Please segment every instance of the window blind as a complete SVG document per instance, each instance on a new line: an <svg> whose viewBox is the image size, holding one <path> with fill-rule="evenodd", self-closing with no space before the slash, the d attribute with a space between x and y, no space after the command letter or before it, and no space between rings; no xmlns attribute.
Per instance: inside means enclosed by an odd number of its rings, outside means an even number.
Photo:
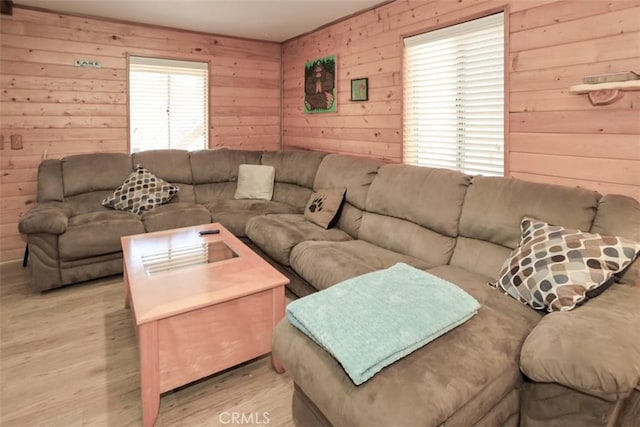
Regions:
<svg viewBox="0 0 640 427"><path fill-rule="evenodd" d="M208 64L203 62L181 61L131 56L129 60L129 101L130 123L130 152L135 152L153 149L183 149L190 150L208 148Z"/></svg>
<svg viewBox="0 0 640 427"><path fill-rule="evenodd" d="M504 23L503 12L493 15L411 37L404 39L405 50L404 99L404 158L406 163L425 166L456 169L469 174L504 175Z"/></svg>

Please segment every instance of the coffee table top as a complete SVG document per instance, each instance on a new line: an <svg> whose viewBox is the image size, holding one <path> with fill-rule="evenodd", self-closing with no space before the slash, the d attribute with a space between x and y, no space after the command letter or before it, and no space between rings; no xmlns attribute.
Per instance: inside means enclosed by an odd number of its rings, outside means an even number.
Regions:
<svg viewBox="0 0 640 427"><path fill-rule="evenodd" d="M133 309L137 325L234 299L272 288L288 284L289 280L254 252L219 223L215 223L122 237L121 242ZM198 231L218 229L221 233L201 236Z"/></svg>

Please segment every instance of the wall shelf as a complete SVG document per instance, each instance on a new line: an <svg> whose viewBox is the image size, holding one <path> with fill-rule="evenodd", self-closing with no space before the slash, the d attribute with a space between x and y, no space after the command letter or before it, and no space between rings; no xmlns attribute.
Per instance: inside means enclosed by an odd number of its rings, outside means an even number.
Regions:
<svg viewBox="0 0 640 427"><path fill-rule="evenodd" d="M569 93L580 94L588 94L589 99L593 106L611 104L622 98L626 91L640 91L640 80L626 80L628 81L616 82L612 82L592 84L583 84L571 86L569 89Z"/></svg>

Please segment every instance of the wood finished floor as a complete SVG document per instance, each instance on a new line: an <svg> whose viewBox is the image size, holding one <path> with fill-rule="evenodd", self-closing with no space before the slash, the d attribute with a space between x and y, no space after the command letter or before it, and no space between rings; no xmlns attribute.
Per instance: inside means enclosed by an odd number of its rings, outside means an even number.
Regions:
<svg viewBox="0 0 640 427"><path fill-rule="evenodd" d="M20 262L0 263L0 423L3 427L16 426L139 426L141 421L138 355L130 312L123 307L123 285L121 276L63 288L42 294L34 293L28 289L28 269L22 269ZM248 418L268 413L269 426L292 426L291 413L292 380L285 374L280 376L271 368L269 358L264 357L163 395L157 426L206 426L239 425L228 423L229 413L238 412ZM255 425L267 425L261 417Z"/></svg>

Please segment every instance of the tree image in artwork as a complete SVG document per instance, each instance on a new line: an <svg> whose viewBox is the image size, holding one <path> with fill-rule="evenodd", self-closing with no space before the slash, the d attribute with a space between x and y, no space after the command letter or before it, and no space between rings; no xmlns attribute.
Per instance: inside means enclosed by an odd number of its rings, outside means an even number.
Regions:
<svg viewBox="0 0 640 427"><path fill-rule="evenodd" d="M307 62L305 66L305 112L309 113L328 112L332 112L336 111L336 86L335 82L336 76L336 56L332 55L327 57Z"/></svg>

